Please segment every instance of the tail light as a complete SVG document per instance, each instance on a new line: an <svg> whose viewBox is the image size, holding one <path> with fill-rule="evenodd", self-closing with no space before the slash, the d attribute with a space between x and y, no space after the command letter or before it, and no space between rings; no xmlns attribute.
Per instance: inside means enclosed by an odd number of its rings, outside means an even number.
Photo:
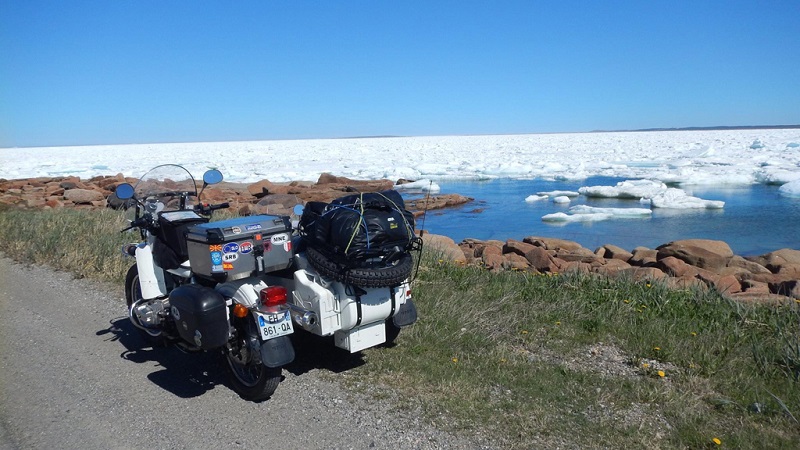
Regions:
<svg viewBox="0 0 800 450"><path fill-rule="evenodd" d="M270 286L260 291L260 298L261 302L264 306L269 307L277 306L285 304L287 301L287 291L285 287L281 286Z"/></svg>

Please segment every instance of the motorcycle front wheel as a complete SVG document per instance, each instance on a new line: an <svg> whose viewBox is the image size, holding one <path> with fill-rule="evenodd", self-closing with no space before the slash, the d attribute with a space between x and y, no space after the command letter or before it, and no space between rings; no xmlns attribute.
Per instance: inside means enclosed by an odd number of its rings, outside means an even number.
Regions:
<svg viewBox="0 0 800 450"><path fill-rule="evenodd" d="M281 367L273 368L252 361L246 362L242 358L235 356L226 350L225 357L227 363L227 367L233 389L236 392L244 399L252 401L259 401L267 399L275 392L282 378L282 371Z"/></svg>
<svg viewBox="0 0 800 450"><path fill-rule="evenodd" d="M126 301L131 321L136 320L135 315L130 314L130 310L134 302L143 298L139 281L139 277L137 265L133 264L129 269L126 276L125 287ZM161 331L156 330L148 331L142 329L136 326L137 330L147 344L154 346L158 346L164 344L165 340Z"/></svg>

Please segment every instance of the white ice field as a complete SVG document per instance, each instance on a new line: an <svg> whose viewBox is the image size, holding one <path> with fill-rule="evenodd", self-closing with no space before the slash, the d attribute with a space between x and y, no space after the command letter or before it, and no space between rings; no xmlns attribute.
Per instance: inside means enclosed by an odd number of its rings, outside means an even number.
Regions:
<svg viewBox="0 0 800 450"><path fill-rule="evenodd" d="M0 178L11 179L34 177L116 175L137 177L156 164L179 163L197 176L209 167L220 168L229 182L315 180L324 172L356 179L403 179L420 180L414 187L437 189L436 181L504 178L558 180L580 180L594 175L628 179L614 186L585 186L576 193L531 193L527 200L568 202L571 195L640 198L640 207L632 211L596 211L579 208L546 220L569 221L601 220L608 217L646 214L642 209L657 208L724 208L723 202L699 199L685 193L680 187L694 185L745 185L759 183L782 185L781 194L800 197L800 129L750 129L746 130L619 132L507 135L448 136L146 144L79 146L0 149Z"/></svg>

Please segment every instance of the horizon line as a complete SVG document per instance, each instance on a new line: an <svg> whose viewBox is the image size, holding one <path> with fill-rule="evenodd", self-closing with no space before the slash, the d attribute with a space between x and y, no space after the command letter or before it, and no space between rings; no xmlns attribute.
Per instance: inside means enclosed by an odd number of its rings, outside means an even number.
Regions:
<svg viewBox="0 0 800 450"><path fill-rule="evenodd" d="M253 142L262 141L280 141L313 140L360 139L406 138L425 137L470 136L493 136L516 135L557 134L576 134L609 133L621 132L626 133L662 131L715 131L738 130L749 130L800 129L800 124L792 125L736 125L730 126L726 125L714 126L686 127L659 127L636 129L629 129L578 131L538 132L508 133L451 134L431 135L375 135L305 138L277 138L220 140L144 142L81 144L47 145L18 146L10 147L0 147L0 149L14 149L60 147L82 147L128 145L153 145L187 143Z"/></svg>

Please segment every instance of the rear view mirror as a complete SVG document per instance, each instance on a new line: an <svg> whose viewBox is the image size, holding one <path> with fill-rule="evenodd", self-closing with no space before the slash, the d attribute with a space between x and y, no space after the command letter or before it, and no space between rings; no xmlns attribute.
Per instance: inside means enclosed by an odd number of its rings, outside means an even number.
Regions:
<svg viewBox="0 0 800 450"><path fill-rule="evenodd" d="M132 185L128 183L119 184L115 190L115 193L118 198L122 200L126 200L134 197L134 189Z"/></svg>
<svg viewBox="0 0 800 450"><path fill-rule="evenodd" d="M205 172L203 176L203 180L205 184L210 185L220 183L223 179L223 175L218 169L212 169Z"/></svg>

